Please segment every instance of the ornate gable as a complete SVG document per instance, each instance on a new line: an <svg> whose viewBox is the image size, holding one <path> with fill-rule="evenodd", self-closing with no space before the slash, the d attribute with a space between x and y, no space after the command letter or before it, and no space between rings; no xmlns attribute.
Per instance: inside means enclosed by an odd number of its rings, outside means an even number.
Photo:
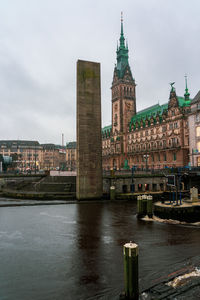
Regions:
<svg viewBox="0 0 200 300"><path fill-rule="evenodd" d="M174 82L169 85L171 85L170 98L169 96L168 109L169 109L177 107L179 107L178 97L177 99L175 88L173 87L174 83Z"/></svg>
<svg viewBox="0 0 200 300"><path fill-rule="evenodd" d="M131 71L129 66L127 65L124 71L123 81L124 80L130 82L134 81L133 80Z"/></svg>
<svg viewBox="0 0 200 300"><path fill-rule="evenodd" d="M112 85L116 84L119 78L118 77L117 68L115 67L113 75L113 80Z"/></svg>

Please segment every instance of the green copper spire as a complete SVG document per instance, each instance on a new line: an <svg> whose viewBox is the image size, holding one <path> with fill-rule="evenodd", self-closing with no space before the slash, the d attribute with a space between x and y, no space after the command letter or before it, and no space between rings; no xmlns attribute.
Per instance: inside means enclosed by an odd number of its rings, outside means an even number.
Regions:
<svg viewBox="0 0 200 300"><path fill-rule="evenodd" d="M124 39L123 28L123 12L121 12L121 28L120 43L120 48L124 48L125 47L124 43L125 37Z"/></svg>
<svg viewBox="0 0 200 300"><path fill-rule="evenodd" d="M185 91L185 95L184 93L185 100L189 100L190 94L188 91L187 82L187 75L185 75L185 86L186 84Z"/></svg>
<svg viewBox="0 0 200 300"><path fill-rule="evenodd" d="M117 52L116 50L117 56L117 69L119 78L123 78L124 74L124 72L127 66L129 66L128 59L128 45L125 46L125 40L123 30L123 15L121 12L121 32L119 41L120 41L119 47L117 47Z"/></svg>

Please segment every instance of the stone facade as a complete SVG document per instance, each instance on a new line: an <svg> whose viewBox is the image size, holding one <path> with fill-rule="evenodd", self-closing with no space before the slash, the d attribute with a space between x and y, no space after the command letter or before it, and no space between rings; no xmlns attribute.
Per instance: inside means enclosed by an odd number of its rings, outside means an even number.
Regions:
<svg viewBox="0 0 200 300"><path fill-rule="evenodd" d="M24 172L27 171L38 171L41 169L47 170L59 168L61 169L65 168L66 164L66 156L65 147L53 144L41 144L37 141L17 140L0 140L0 154L5 157L5 156L12 157L14 162L14 169Z"/></svg>
<svg viewBox="0 0 200 300"><path fill-rule="evenodd" d="M166 191L167 189L167 177L161 175L159 176L151 176L151 175L148 177L135 175L133 179L131 176L114 176L113 178L110 176L104 176L103 181L103 190L104 194L109 194L110 192L110 188L111 186L115 186L117 195L118 194L123 193L131 193L131 185L133 184L134 193L141 192L152 192Z"/></svg>
<svg viewBox="0 0 200 300"><path fill-rule="evenodd" d="M42 151L43 147L40 145L38 141L16 140L1 140L0 143L0 154L5 157L5 156L12 157L13 161L15 161L14 168L21 171L32 170L36 170L40 169L41 164L42 160Z"/></svg>
<svg viewBox="0 0 200 300"><path fill-rule="evenodd" d="M76 169L76 152L77 154L76 147L76 142L69 142L66 146L66 164L67 170L71 171L75 171Z"/></svg>
<svg viewBox="0 0 200 300"><path fill-rule="evenodd" d="M77 199L96 199L102 197L102 163L101 140L101 92L100 87L100 64L96 63L78 60L77 65L77 168L76 191Z"/></svg>
<svg viewBox="0 0 200 300"><path fill-rule="evenodd" d="M191 112L188 117L189 135L189 150L190 164L193 168L194 167L200 166L200 90L198 93L192 101L191 104Z"/></svg>
<svg viewBox="0 0 200 300"><path fill-rule="evenodd" d="M117 49L117 63L114 69L114 73L112 85L112 125L102 128L102 144L103 166L103 170L128 168L134 166L138 168L145 169L149 168L156 169L168 167L180 167L188 165L189 159L189 139L188 116L190 109L190 105L191 101L186 82L185 93L183 97L177 96L172 82L168 102L162 105L157 104L136 113L136 86L135 81L132 75L128 60L128 47L124 44L123 23L121 20L121 28L120 45Z"/></svg>
<svg viewBox="0 0 200 300"><path fill-rule="evenodd" d="M65 147L63 146L58 146L54 144L42 144L42 157L40 167L45 170L53 170L57 169L62 170L66 169L66 154Z"/></svg>

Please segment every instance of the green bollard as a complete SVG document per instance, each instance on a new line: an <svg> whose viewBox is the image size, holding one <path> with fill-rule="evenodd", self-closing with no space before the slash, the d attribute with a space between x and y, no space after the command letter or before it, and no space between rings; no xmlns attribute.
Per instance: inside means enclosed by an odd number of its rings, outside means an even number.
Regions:
<svg viewBox="0 0 200 300"><path fill-rule="evenodd" d="M134 243L130 242L131 243L127 243L123 246L124 260L124 270L125 290L125 299L128 299L137 300L139 296L138 274L138 245Z"/></svg>
<svg viewBox="0 0 200 300"><path fill-rule="evenodd" d="M143 208L142 201L143 201L141 196L137 196L137 213L138 217L141 217L143 214Z"/></svg>
<svg viewBox="0 0 200 300"><path fill-rule="evenodd" d="M110 189L110 200L115 200L115 186L111 186Z"/></svg>
<svg viewBox="0 0 200 300"><path fill-rule="evenodd" d="M147 199L147 215L150 217L154 216L153 215L153 205L152 196L148 196Z"/></svg>

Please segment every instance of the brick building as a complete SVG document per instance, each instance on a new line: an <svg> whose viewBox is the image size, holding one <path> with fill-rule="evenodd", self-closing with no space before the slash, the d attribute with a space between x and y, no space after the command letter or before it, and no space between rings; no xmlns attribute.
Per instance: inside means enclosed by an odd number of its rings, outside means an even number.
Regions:
<svg viewBox="0 0 200 300"><path fill-rule="evenodd" d="M186 82L185 93L183 97L177 96L174 86L172 82L168 101L162 105L157 104L136 113L136 87L135 80L132 75L128 60L128 47L125 43L123 28L123 20L121 20L121 31L119 48L117 46L117 63L114 69L113 81L111 89L112 91L112 125L102 128L102 143L103 169L120 169L135 166L139 168L153 168L176 167L188 165L189 159L189 140L188 117L191 101Z"/></svg>

